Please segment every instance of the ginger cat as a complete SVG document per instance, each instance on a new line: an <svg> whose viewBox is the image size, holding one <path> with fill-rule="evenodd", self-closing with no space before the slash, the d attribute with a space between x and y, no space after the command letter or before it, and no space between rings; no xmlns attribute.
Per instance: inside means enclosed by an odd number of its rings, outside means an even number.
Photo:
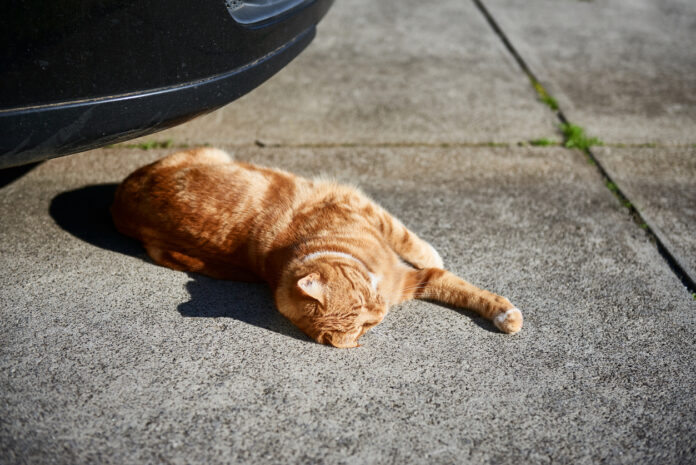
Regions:
<svg viewBox="0 0 696 465"><path fill-rule="evenodd" d="M143 242L148 255L157 263L174 269L197 272L216 278L243 281L265 280L271 286L278 310L315 341L343 348L358 346L358 339L370 328L381 322L390 306L414 298L430 299L473 310L492 321L504 333L514 333L522 329L522 313L506 299L472 285L443 269L443 262L436 250L406 228L395 218L356 189L326 181L312 181L281 171L232 162L228 154L218 149L202 148L173 154L137 170L125 179L118 188L112 208L113 219L118 230Z"/></svg>

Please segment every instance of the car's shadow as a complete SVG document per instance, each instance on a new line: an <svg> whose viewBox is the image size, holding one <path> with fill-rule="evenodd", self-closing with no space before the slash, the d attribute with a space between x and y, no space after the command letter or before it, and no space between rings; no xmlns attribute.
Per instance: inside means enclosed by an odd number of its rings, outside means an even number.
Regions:
<svg viewBox="0 0 696 465"><path fill-rule="evenodd" d="M264 283L242 283L218 280L194 273L187 273L193 279L185 285L191 297L188 302L180 304L177 309L184 317L228 317L293 338L309 341L310 340L276 310L270 290ZM102 184L89 186L59 194L52 200L49 211L52 218L63 229L78 238L98 247L151 262L140 243L119 233L112 222L109 209L118 184Z"/></svg>
<svg viewBox="0 0 696 465"><path fill-rule="evenodd" d="M27 174L32 170L41 164L41 162L36 162L28 164L15 167L7 168L0 169L0 189L12 183L23 176Z"/></svg>

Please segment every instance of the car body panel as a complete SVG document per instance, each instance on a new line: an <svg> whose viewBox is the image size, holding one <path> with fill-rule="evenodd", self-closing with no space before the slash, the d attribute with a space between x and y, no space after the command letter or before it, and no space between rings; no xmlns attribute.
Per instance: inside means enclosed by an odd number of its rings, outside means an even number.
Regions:
<svg viewBox="0 0 696 465"><path fill-rule="evenodd" d="M331 5L331 0L238 1L202 0L197 2L80 0L47 3L32 0L14 2L0 23L4 45L0 65L0 167L12 166L85 150L162 130L225 105L261 84L288 63L312 41L317 24ZM245 8L257 11L257 21L249 11L243 24L233 17Z"/></svg>

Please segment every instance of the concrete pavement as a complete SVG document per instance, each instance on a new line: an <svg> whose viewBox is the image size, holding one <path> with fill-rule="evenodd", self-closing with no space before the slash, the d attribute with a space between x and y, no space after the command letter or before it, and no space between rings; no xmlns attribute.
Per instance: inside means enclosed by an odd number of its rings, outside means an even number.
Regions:
<svg viewBox="0 0 696 465"><path fill-rule="evenodd" d="M320 25L319 38L281 73L251 93L219 111L155 136L159 140L171 139L188 144L250 144L258 140L268 144L365 144L517 142L523 140L555 136L552 115L536 104L533 91L509 54L472 3L453 0L439 1L436 8L427 3L411 0L396 3L356 0L347 5L336 3Z"/></svg>
<svg viewBox="0 0 696 465"><path fill-rule="evenodd" d="M679 148L655 147L627 148L623 147L601 147L593 149L595 154L617 185L621 186L624 192L642 214L645 220L666 246L692 281L696 281L696 243L694 239L696 226L696 147L677 147Z"/></svg>
<svg viewBox="0 0 696 465"><path fill-rule="evenodd" d="M695 36L696 3L689 0L670 0L655 2L649 0L591 1L575 0L559 2L552 0L535 0L531 2L508 0L484 0L485 4L510 40L543 84L547 86L569 118L606 142L639 144L654 143L687 145L694 142L696 122L696 57L692 46Z"/></svg>
<svg viewBox="0 0 696 465"><path fill-rule="evenodd" d="M508 297L525 312L525 328L516 336L505 336L471 313L420 301L398 306L352 350L339 350L312 343L275 311L265 286L223 282L152 265L138 244L115 233L107 212L115 184L135 168L173 150L144 150L124 145L49 161L0 186L0 463L333 463L690 463L696 454L696 341L696 301L581 151L518 144L540 138L560 140L556 117L538 98L526 77L473 4L447 1L427 8L422 3L364 2L364 13L347 2L338 2L322 24L315 43L289 67L256 91L216 113L150 138L179 145L207 142L227 149L238 159L284 168L306 176L324 174L357 184L440 250L448 268L473 282ZM689 108L645 137L649 123L632 133L613 131L619 120L602 119L607 134L624 134L609 147L592 149L597 159L640 211L666 235L675 254L692 264L695 239L690 236L694 170L691 149L656 145L638 150L628 145L638 140L675 140L688 145ZM553 29L554 6L525 1L538 15L517 17L526 29ZM587 128L603 115L591 107L581 114L559 93L562 110ZM607 14L629 4L626 0L607 10L604 2L568 2L563 8L587 8ZM560 72L543 82L552 92L573 79ZM485 1L496 20L516 7ZM692 61L681 60L682 71L694 71ZM610 47L593 49L592 54L614 53ZM521 42L510 25L513 47ZM417 17L432 27L419 30Z"/></svg>

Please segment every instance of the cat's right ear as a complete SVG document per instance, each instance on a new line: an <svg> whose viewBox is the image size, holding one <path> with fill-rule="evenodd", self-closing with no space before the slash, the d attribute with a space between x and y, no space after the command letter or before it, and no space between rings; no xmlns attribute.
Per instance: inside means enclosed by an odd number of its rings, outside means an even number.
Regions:
<svg viewBox="0 0 696 465"><path fill-rule="evenodd" d="M297 287L301 294L314 299L322 303L324 300L324 285L319 274L314 272L298 280Z"/></svg>

